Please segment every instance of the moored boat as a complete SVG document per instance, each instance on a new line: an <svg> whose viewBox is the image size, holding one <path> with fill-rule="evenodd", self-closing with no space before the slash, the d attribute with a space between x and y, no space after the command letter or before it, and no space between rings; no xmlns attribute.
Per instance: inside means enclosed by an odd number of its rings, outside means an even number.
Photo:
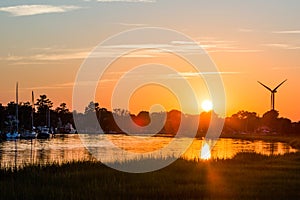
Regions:
<svg viewBox="0 0 300 200"><path fill-rule="evenodd" d="M23 139L33 139L37 137L37 132L36 132L33 130L25 130L21 133L20 137Z"/></svg>
<svg viewBox="0 0 300 200"><path fill-rule="evenodd" d="M10 121L10 131L5 135L6 137L6 139L16 139L20 137L20 135L18 131L19 128L18 123L19 123L18 118L18 81L16 84L16 110L15 119L12 119L12 121ZM16 127L14 130L12 127L13 122L15 122L16 126Z"/></svg>
<svg viewBox="0 0 300 200"><path fill-rule="evenodd" d="M31 129L29 130L24 130L21 134L21 138L26 139L33 139L37 137L37 132L35 131L34 124L34 94L32 90L32 99L31 114Z"/></svg>
<svg viewBox="0 0 300 200"><path fill-rule="evenodd" d="M50 138L51 134L51 131L49 127L45 126L38 128L37 138L41 139L45 139Z"/></svg>
<svg viewBox="0 0 300 200"><path fill-rule="evenodd" d="M6 133L6 139L16 139L20 137L20 134L16 131L14 132L10 133L12 132Z"/></svg>

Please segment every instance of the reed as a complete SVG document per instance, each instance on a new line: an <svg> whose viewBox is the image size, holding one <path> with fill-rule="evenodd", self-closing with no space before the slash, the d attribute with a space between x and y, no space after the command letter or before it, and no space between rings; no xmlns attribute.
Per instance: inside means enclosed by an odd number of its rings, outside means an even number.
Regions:
<svg viewBox="0 0 300 200"><path fill-rule="evenodd" d="M169 166L163 169L154 172L139 174L133 174L121 172L115 170L107 167L100 162L92 161L80 161L61 164L56 163L44 165L29 165L17 170L5 169L0 170L0 194L1 199L184 199L207 198L218 199L222 198L231 199L257 198L262 199L269 198L280 199L300 199L300 153L287 154L280 156L265 156L252 153L239 153L234 158L229 160L191 161L180 159ZM141 160L129 161L130 162L141 162Z"/></svg>

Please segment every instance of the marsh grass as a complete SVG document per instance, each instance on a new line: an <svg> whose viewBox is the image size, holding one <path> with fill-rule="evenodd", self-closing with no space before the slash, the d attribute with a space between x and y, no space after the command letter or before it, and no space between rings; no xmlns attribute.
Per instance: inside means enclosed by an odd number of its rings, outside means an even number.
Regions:
<svg viewBox="0 0 300 200"><path fill-rule="evenodd" d="M300 199L300 153L287 154L282 156L265 156L252 153L239 153L233 159L227 160L219 160L203 161L197 162L180 159L164 169L149 173L135 174L120 172L107 167L99 162L93 161L83 161L71 162L63 164L29 165L14 171L11 169L4 169L0 170L0 194L1 199L197 199L209 198L216 199L258 199Z"/></svg>

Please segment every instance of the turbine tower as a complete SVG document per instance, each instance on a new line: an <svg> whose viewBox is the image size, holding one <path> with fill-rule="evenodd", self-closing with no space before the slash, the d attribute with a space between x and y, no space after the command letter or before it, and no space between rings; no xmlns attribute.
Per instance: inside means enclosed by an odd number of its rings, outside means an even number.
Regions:
<svg viewBox="0 0 300 200"><path fill-rule="evenodd" d="M282 82L276 87L272 90L272 89L262 83L258 81L259 85L260 84L271 92L271 110L275 110L275 93L276 93L278 88L285 82L287 81L287 79Z"/></svg>

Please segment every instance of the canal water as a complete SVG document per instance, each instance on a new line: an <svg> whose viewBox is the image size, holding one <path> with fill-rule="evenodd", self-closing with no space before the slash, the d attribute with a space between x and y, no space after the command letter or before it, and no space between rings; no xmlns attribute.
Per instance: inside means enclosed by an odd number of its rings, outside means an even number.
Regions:
<svg viewBox="0 0 300 200"><path fill-rule="evenodd" d="M80 134L68 135L57 135L53 138L47 139L19 140L7 141L0 142L0 168L15 167L21 167L27 164L35 164L62 163L72 161L94 160L95 156L99 159L95 153L98 152L101 156L100 161L107 162L120 162L124 161L123 155L117 152L104 141L108 140L120 148L126 151L136 153L136 157L132 157L132 159L137 159L141 158L141 154L146 153L145 155L152 157L151 153L164 147L174 140L177 145L164 151L164 155L160 155L160 157L170 157L175 155L176 151L176 147L186 143L191 140L186 138L153 137L117 135L97 135ZM233 157L239 152L253 152L265 155L281 155L298 151L287 144L279 142L252 141L236 139L226 139L222 138L217 140L212 148L211 141L205 141L201 139L194 139L192 143L186 151L180 157L189 160L214 159L229 159ZM86 147L87 144L91 150L91 146L95 151L89 151Z"/></svg>

